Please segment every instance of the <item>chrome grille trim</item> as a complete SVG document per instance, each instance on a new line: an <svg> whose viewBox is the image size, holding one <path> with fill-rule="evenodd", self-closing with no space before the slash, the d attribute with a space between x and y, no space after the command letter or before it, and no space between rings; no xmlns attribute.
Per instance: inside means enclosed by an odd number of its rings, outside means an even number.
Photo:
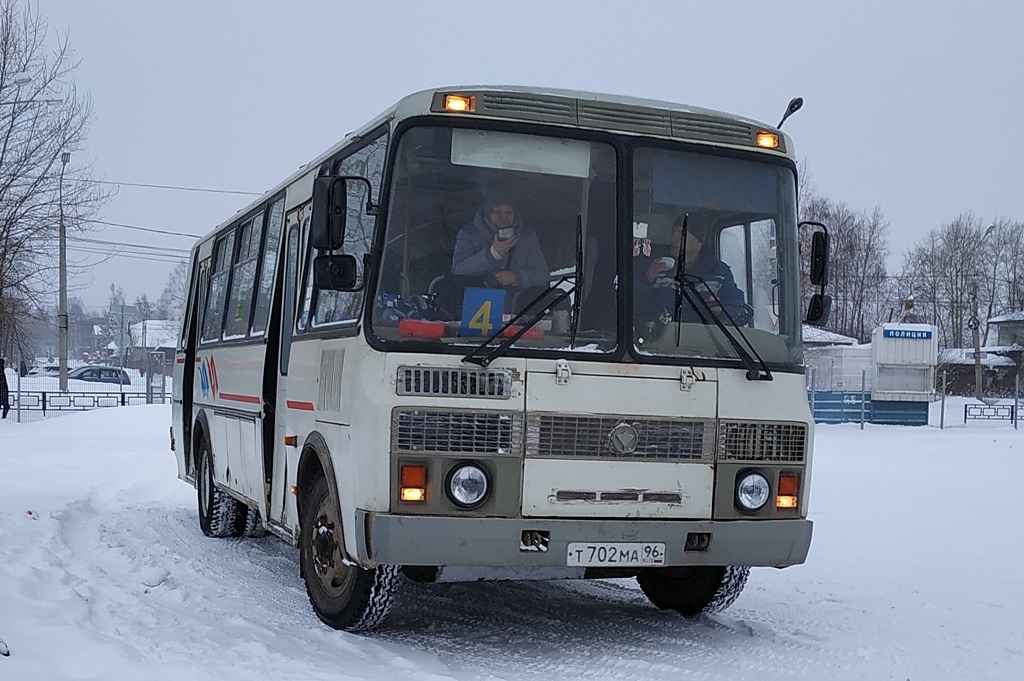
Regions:
<svg viewBox="0 0 1024 681"><path fill-rule="evenodd" d="M714 452L714 422L701 420L642 418L629 416L535 413L528 416L526 431L526 458L585 459L646 461L712 461ZM635 449L627 453L621 453L612 448L610 440L612 430L623 423L633 426L638 437Z"/></svg>
<svg viewBox="0 0 1024 681"><path fill-rule="evenodd" d="M482 113L529 120L542 120L577 125L576 101L562 97L526 94L522 93L507 93L485 92L478 95L478 111Z"/></svg>
<svg viewBox="0 0 1024 681"><path fill-rule="evenodd" d="M477 370L457 368L400 366L397 373L396 391L399 396L435 396L439 397L456 396L506 400L511 398L512 376L511 371L504 369Z"/></svg>
<svg viewBox="0 0 1024 681"><path fill-rule="evenodd" d="M637 107L625 107L607 103L591 102L580 100L578 104L579 125L631 131L636 131L667 136L672 134L671 116L669 111Z"/></svg>
<svg viewBox="0 0 1024 681"><path fill-rule="evenodd" d="M740 142L749 144L753 142L756 131L753 127L736 121L676 112L672 112L671 120L672 134L677 137Z"/></svg>
<svg viewBox="0 0 1024 681"><path fill-rule="evenodd" d="M804 463L807 440L807 425L800 423L759 422L723 421L719 425L719 443L718 460L725 461L774 462L779 463Z"/></svg>
<svg viewBox="0 0 1024 681"><path fill-rule="evenodd" d="M392 413L392 451L402 453L434 452L439 453L517 455L521 454L522 432L522 417L518 413L492 411L395 408Z"/></svg>

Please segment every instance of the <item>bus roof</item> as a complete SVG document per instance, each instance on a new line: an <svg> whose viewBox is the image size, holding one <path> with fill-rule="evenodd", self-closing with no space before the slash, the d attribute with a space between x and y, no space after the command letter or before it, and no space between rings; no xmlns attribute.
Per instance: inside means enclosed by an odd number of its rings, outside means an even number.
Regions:
<svg viewBox="0 0 1024 681"><path fill-rule="evenodd" d="M755 120L715 110L676 103L618 95L552 88L487 85L461 85L422 90L406 96L334 145L209 232L214 234L235 221L238 215L249 211L303 177L317 172L322 164L351 142L394 119L402 120L426 115L463 116L467 118L541 123L551 125L713 144L719 146L752 150L795 160L790 138L775 127ZM472 97L477 107L472 112L449 112L444 107L444 97L450 93ZM757 147L756 136L763 130L778 135L779 148L771 150Z"/></svg>

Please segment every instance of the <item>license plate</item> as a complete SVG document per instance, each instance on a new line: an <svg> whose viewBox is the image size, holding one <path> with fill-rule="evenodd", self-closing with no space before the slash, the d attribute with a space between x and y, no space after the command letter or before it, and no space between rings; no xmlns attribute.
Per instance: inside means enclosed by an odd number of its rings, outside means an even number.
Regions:
<svg viewBox="0 0 1024 681"><path fill-rule="evenodd" d="M665 559L665 543L620 542L614 543L593 543L575 542L568 545L567 556L567 566L600 567L630 567L663 566Z"/></svg>

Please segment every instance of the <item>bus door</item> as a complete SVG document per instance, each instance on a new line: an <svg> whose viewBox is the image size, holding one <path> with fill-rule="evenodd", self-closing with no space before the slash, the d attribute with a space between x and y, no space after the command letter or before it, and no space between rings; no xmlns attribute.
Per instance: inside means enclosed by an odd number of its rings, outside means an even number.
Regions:
<svg viewBox="0 0 1024 681"><path fill-rule="evenodd" d="M196 263L193 268L190 289L193 295L187 302L186 315L187 327L184 333L184 351L181 386L182 414L182 446L187 460L196 455L192 450L192 431L194 412L195 389L194 384L196 372L198 328L198 311L204 302L209 279L209 267L211 259ZM176 384L175 390L179 389Z"/></svg>
<svg viewBox="0 0 1024 681"><path fill-rule="evenodd" d="M308 207L289 214L286 221L286 232L279 302L280 314L273 314L272 319L280 321L268 331L275 336L275 342L268 343L268 356L265 365L267 372L273 372L272 386L268 381L265 386L273 389L275 410L272 424L268 424L272 431L271 446L266 449L270 459L266 467L270 478L268 518L275 525L288 527L289 523L287 518L289 490L294 480L289 481L287 461L290 447L296 455L301 442L293 442L287 438L296 438L294 427L289 433L287 416L290 408L287 398L292 337L294 331L299 261L300 227L303 220L308 220Z"/></svg>

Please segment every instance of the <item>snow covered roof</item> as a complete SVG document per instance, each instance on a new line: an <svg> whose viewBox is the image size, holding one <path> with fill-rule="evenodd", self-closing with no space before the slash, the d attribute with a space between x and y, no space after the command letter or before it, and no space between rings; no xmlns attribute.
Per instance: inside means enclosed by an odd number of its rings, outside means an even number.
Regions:
<svg viewBox="0 0 1024 681"><path fill-rule="evenodd" d="M858 345L857 339L832 332L816 327L804 325L802 329L802 340L805 345Z"/></svg>
<svg viewBox="0 0 1024 681"><path fill-rule="evenodd" d="M973 365L975 361L973 348L952 348L938 351L938 360L939 364ZM987 347L982 349L980 362L984 366L992 367L999 366L1015 366L1014 361L1009 357L996 353L1000 351L1005 352L1011 350L1014 346L1003 348Z"/></svg>
<svg viewBox="0 0 1024 681"><path fill-rule="evenodd" d="M131 325L131 332L132 342L135 347L142 347L143 340L147 348L171 348L176 347L179 329L177 322L169 320L149 320Z"/></svg>
<svg viewBox="0 0 1024 681"><path fill-rule="evenodd" d="M1010 322L1024 322L1024 311L1020 311L987 319L989 324L996 324Z"/></svg>

